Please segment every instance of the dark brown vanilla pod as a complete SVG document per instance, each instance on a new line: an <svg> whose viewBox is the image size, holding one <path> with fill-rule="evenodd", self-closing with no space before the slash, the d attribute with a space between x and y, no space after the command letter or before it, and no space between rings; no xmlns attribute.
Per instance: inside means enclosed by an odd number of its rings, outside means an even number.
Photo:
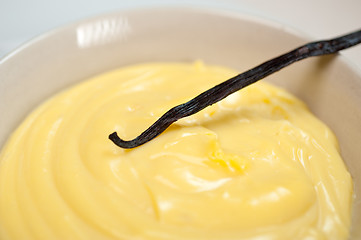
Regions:
<svg viewBox="0 0 361 240"><path fill-rule="evenodd" d="M169 110L147 129L137 137L135 139L127 141L119 138L116 131L109 135L109 139L122 148L135 148L151 140L156 137L168 128L171 124L180 119L194 114L211 105L223 99L229 95L276 72L293 63L309 57L332 54L344 49L354 46L361 43L361 30L359 30L346 35L332 39L308 43L280 56L265 62L218 85L204 92L187 102L174 107Z"/></svg>

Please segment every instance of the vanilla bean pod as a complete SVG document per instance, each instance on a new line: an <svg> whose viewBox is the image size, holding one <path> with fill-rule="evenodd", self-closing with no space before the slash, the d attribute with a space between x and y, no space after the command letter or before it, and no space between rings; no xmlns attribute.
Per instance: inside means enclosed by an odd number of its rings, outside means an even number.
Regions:
<svg viewBox="0 0 361 240"><path fill-rule="evenodd" d="M194 114L211 105L223 99L229 95L276 72L293 63L309 57L325 55L334 53L361 43L361 30L339 37L333 39L308 43L280 56L265 62L218 85L204 92L187 102L174 107L168 111L146 130L133 140L126 141L119 138L116 131L109 135L109 139L122 148L133 148L141 145L151 140L156 137L168 128L171 124L180 119Z"/></svg>

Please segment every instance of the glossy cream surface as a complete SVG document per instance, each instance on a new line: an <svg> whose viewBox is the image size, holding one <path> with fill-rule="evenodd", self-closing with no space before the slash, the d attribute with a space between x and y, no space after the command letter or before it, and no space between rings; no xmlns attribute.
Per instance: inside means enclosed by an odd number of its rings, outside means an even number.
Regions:
<svg viewBox="0 0 361 240"><path fill-rule="evenodd" d="M188 100L209 88L235 75L235 71L221 67L204 65L198 61L193 64L179 63L152 63L126 67L93 78L58 94L33 111L13 134L0 154L0 239L85 239L159 240L166 239L223 239L346 239L349 231L352 199L352 180L340 156L337 140L329 128L311 114L303 103L285 91L261 81L236 93L193 116L178 121L157 138L135 149L125 150L114 145L107 136L116 130L121 138L128 139L134 138L150 125L168 109Z"/></svg>

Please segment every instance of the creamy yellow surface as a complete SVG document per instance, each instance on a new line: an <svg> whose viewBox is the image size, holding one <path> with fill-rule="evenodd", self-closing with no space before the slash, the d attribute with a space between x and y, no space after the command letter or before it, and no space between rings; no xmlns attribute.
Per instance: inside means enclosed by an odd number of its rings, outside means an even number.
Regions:
<svg viewBox="0 0 361 240"><path fill-rule="evenodd" d="M114 130L124 139L134 138L170 108L191 98L236 74L233 70L217 67L210 67L196 64L147 64L127 67L94 78L59 94L36 109L13 134L0 155L0 240L37 239L85 239L159 240L168 239L219 239L346 239L348 235L352 197L352 181L339 154L337 142L332 132L306 109L305 105L287 92L265 83L257 83L232 95L195 115L177 122L157 138L142 146L131 150L120 149L107 138Z"/></svg>

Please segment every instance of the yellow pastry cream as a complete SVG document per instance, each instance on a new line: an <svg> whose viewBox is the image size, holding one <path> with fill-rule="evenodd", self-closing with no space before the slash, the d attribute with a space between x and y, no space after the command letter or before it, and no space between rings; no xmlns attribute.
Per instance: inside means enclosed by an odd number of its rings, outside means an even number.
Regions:
<svg viewBox="0 0 361 240"><path fill-rule="evenodd" d="M122 139L132 139L148 127L170 108L184 102L236 74L234 70L216 66L208 66L198 62L192 64L184 63L152 63L126 67L93 78L56 95L32 112L8 140L0 155L0 240L37 239L106 240L110 239L133 240L177 240L304 239L347 239L349 230L352 199L352 180L340 156L337 140L329 128L309 112L305 104L287 92L265 82L259 82L233 94L213 105L192 116L179 120L158 137L139 147L127 150L119 148L108 139L108 135L116 130Z"/></svg>

